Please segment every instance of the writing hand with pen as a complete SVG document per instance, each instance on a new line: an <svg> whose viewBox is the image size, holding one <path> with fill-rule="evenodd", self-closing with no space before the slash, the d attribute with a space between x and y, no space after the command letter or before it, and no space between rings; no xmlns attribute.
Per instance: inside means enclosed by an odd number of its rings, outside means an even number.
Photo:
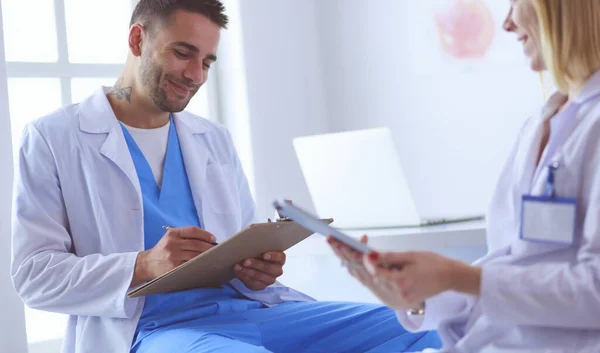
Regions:
<svg viewBox="0 0 600 353"><path fill-rule="evenodd" d="M134 287L158 277L216 246L216 236L198 227L188 227L176 228L168 226L164 226L167 232L152 249L140 252L137 257L131 286ZM283 266L286 260L285 253L276 251L263 254L262 258L247 259L234 266L234 272L237 278L241 281L251 290L262 290L275 283L276 279L283 274Z"/></svg>

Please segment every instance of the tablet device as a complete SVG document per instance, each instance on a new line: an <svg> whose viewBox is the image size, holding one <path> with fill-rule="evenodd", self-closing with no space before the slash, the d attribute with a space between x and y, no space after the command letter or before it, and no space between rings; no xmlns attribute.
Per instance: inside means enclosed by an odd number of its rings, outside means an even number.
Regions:
<svg viewBox="0 0 600 353"><path fill-rule="evenodd" d="M339 241L357 251L363 254L367 254L373 251L371 248L352 237L329 225L318 218L285 200L276 200L273 204L276 210L281 214L289 218L297 223L301 226L313 232L321 234L326 236L330 235Z"/></svg>

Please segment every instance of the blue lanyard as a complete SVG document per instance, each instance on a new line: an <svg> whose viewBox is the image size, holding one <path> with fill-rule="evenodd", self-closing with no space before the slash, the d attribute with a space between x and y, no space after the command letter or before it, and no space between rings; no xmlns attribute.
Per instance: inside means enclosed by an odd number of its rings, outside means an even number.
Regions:
<svg viewBox="0 0 600 353"><path fill-rule="evenodd" d="M548 175L546 183L545 191L546 197L550 198L554 198L556 197L555 176L560 164L559 162L554 162L554 163L548 166Z"/></svg>

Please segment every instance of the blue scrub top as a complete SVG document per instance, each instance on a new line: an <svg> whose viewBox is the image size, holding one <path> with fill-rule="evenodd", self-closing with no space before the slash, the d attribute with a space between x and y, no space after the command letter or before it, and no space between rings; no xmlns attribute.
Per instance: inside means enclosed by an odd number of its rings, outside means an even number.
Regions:
<svg viewBox="0 0 600 353"><path fill-rule="evenodd" d="M158 186L150 166L141 150L127 129L122 124L122 129L139 178L143 198L144 220L144 244L146 250L153 248L165 234L164 225L176 227L194 226L202 228L201 222L198 216L186 171L174 120L171 116L166 156L164 164L162 186ZM204 288L172 293L146 296L144 308L136 332L136 341L140 340L154 330L169 324L177 323L218 314L224 312L239 312L264 306L260 302L252 301L247 299L229 285L225 285L219 288Z"/></svg>

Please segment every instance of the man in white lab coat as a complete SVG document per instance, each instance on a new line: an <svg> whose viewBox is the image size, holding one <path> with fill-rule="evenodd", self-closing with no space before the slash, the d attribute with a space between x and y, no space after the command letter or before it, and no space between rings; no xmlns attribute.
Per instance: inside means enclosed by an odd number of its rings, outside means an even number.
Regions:
<svg viewBox="0 0 600 353"><path fill-rule="evenodd" d="M320 303L275 281L282 273L286 254L275 251L235 266L236 279L221 288L193 290L138 299L126 297L129 289L162 274L205 251L254 221L254 206L245 177L228 132L219 125L182 111L200 87L206 82L210 66L215 62L220 30L228 24L221 2L214 0L141 0L134 12L129 33L129 55L124 70L114 88L103 88L79 104L69 105L28 125L23 134L16 175L13 226L12 278L17 292L29 307L70 315L63 349L64 353L112 352L392 352L417 350L440 345L436 333L407 333L397 322L393 311L377 305Z"/></svg>

